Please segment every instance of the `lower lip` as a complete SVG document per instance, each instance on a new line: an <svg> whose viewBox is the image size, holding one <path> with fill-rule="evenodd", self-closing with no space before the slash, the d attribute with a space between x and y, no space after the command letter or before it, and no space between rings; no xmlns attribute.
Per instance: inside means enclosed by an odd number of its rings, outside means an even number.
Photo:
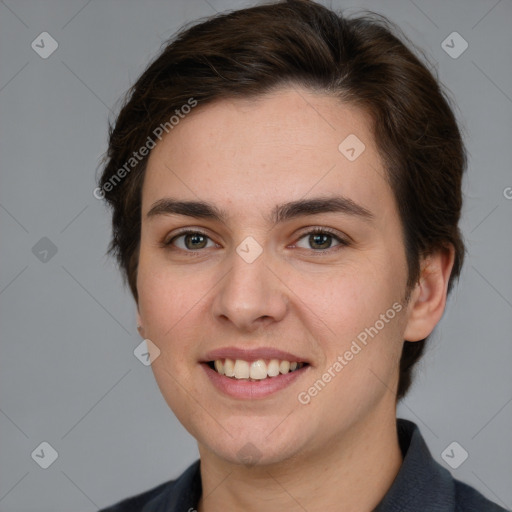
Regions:
<svg viewBox="0 0 512 512"><path fill-rule="evenodd" d="M218 390L231 397L241 399L261 399L273 394L291 385L296 379L300 378L309 367L309 364L292 372L274 377L269 377L265 379L252 381L235 379L221 375L217 372L209 367L205 362L201 364L210 380Z"/></svg>

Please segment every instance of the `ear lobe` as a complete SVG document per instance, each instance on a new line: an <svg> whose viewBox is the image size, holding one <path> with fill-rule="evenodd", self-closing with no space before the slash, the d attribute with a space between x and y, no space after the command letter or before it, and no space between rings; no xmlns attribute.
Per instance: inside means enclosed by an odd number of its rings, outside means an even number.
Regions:
<svg viewBox="0 0 512 512"><path fill-rule="evenodd" d="M144 338L144 330L142 321L138 307L137 305L137 329L140 335Z"/></svg>
<svg viewBox="0 0 512 512"><path fill-rule="evenodd" d="M454 247L450 245L449 247L442 248L422 259L420 277L411 295L408 307L408 318L403 338L407 341L418 341L426 338L433 330L442 317L446 304L448 284L454 262L455 252Z"/></svg>

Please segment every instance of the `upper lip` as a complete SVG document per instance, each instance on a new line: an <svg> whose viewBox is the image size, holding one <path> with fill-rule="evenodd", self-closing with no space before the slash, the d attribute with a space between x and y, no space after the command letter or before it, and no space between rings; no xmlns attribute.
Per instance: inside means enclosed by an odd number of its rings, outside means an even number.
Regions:
<svg viewBox="0 0 512 512"><path fill-rule="evenodd" d="M228 347L224 347L208 352L205 356L204 362L208 362L227 358L235 360L238 359L252 362L261 359L274 359L292 362L307 362L305 358L280 350L270 347L264 347L249 349L250 348Z"/></svg>

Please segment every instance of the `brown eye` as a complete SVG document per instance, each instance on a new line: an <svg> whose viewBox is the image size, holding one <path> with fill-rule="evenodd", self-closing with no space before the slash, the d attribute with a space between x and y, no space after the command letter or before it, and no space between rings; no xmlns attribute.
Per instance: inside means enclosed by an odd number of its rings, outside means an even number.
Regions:
<svg viewBox="0 0 512 512"><path fill-rule="evenodd" d="M323 229L319 229L306 233L301 236L300 240L306 239L306 243L309 247L300 246L299 243L295 244L299 247L308 249L312 249L316 251L326 251L337 246L344 246L349 245L343 239L327 230ZM335 243L333 246L333 242Z"/></svg>
<svg viewBox="0 0 512 512"><path fill-rule="evenodd" d="M194 231L187 231L189 232L184 232L174 237L168 242L165 244L168 246L175 246L180 249L186 251L194 251L203 249L207 247L208 241L210 241L209 237L203 233Z"/></svg>
<svg viewBox="0 0 512 512"><path fill-rule="evenodd" d="M312 248L323 249L327 249L331 247L333 237L328 234L310 234L308 241Z"/></svg>

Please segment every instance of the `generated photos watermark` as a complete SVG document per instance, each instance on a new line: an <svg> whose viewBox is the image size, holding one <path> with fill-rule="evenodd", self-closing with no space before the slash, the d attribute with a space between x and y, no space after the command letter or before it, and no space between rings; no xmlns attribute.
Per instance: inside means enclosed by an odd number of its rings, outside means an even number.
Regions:
<svg viewBox="0 0 512 512"><path fill-rule="evenodd" d="M148 136L146 142L138 150L133 152L131 157L116 171L102 187L97 187L92 191L95 198L100 200L104 198L106 193L111 192L149 153L156 145L156 139L161 141L164 133L168 133L179 124L180 120L184 119L198 103L192 96L179 109L175 109L174 113L167 122L162 123L153 130L152 136Z"/></svg>
<svg viewBox="0 0 512 512"><path fill-rule="evenodd" d="M322 374L321 378L317 379L308 389L299 393L297 397L299 402L303 405L309 404L313 398L317 396L349 363L358 354L366 347L369 341L379 334L390 321L394 319L397 314L401 312L403 308L402 304L395 302L386 312L380 315L378 320L373 325L362 330L351 343L350 348L342 354L339 354L334 363Z"/></svg>

